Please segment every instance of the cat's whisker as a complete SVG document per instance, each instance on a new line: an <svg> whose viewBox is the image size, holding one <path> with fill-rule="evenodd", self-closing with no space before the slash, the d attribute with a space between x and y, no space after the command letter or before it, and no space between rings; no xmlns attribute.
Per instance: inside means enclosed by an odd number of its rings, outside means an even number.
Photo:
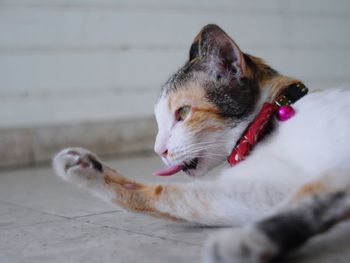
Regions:
<svg viewBox="0 0 350 263"><path fill-rule="evenodd" d="M221 161L222 159L217 157L211 156L204 156L208 159L209 159L217 161ZM202 156L193 156L193 158L205 158Z"/></svg>
<svg viewBox="0 0 350 263"><path fill-rule="evenodd" d="M194 155L195 157L194 158L198 157L205 158L214 157L220 159L223 157L227 158L226 157L226 155Z"/></svg>
<svg viewBox="0 0 350 263"><path fill-rule="evenodd" d="M222 142L223 143L226 141L222 140L216 140L214 141L209 142L195 143L186 145L182 150L186 150L191 148L203 146L208 146L213 145L217 147L218 147L218 144Z"/></svg>
<svg viewBox="0 0 350 263"><path fill-rule="evenodd" d="M187 154L182 156L178 156L177 160L178 158L179 160L186 159L191 159L191 160L195 158L209 158L217 160L222 160L226 158L228 156L225 154L216 153L204 152L190 152L192 153L187 153Z"/></svg>
<svg viewBox="0 0 350 263"><path fill-rule="evenodd" d="M203 157L210 156L216 156L221 157L226 156L226 154L222 154L208 153L203 153L197 152L199 153L193 153L188 156L190 156L199 155Z"/></svg>
<svg viewBox="0 0 350 263"><path fill-rule="evenodd" d="M189 155L194 153L201 152L205 150L212 150L218 148L217 146L207 146L203 147L200 147L189 150L191 151L182 150L177 152L177 155Z"/></svg>
<svg viewBox="0 0 350 263"><path fill-rule="evenodd" d="M188 144L191 145L198 145L210 143L223 142L225 142L225 140L220 138L217 138L209 141L205 141L196 143Z"/></svg>
<svg viewBox="0 0 350 263"><path fill-rule="evenodd" d="M200 152L204 150L213 150L211 151L215 153L215 151L212 151L219 148L216 146L206 146L208 147L203 147L192 149L192 150L187 152L187 153Z"/></svg>
<svg viewBox="0 0 350 263"><path fill-rule="evenodd" d="M182 148L177 151L173 151L177 154L181 154L184 153L188 155L195 152L198 152L206 150L213 150L221 148L217 145L211 144L207 144L209 145L206 145L194 147L188 148L190 147Z"/></svg>
<svg viewBox="0 0 350 263"><path fill-rule="evenodd" d="M212 152L204 152L203 150L199 150L197 151L185 152L187 153L180 155L176 155L178 156L177 159L185 159L185 157L189 156L198 155L202 155L203 157L206 156L214 156L223 157L227 155L222 153L223 154ZM188 159L187 157L186 159Z"/></svg>
<svg viewBox="0 0 350 263"><path fill-rule="evenodd" d="M194 149L204 147L210 147L208 146L216 147L220 147L217 142L213 143L209 143L204 145L197 145L187 146L183 148L184 150L190 148Z"/></svg>
<svg viewBox="0 0 350 263"><path fill-rule="evenodd" d="M206 150L213 150L218 148L213 146L211 147L205 147L194 149L190 151L186 152L189 154L195 152L200 152Z"/></svg>

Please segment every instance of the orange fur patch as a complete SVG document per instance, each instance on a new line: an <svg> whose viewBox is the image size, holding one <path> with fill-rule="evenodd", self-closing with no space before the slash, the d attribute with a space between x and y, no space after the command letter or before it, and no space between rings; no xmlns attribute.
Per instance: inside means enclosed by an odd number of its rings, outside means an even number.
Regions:
<svg viewBox="0 0 350 263"><path fill-rule="evenodd" d="M104 167L105 169L104 176L104 180L107 185L109 185L116 195L114 202L125 209L130 210L136 212L143 212L154 216L168 219L178 221L182 221L169 214L159 211L155 208L154 203L159 197L162 193L164 189L162 185L149 185L138 183L127 178L123 176L116 171L108 167Z"/></svg>
<svg viewBox="0 0 350 263"><path fill-rule="evenodd" d="M175 112L179 108L185 105L191 105L191 112L189 117L185 121L184 125L188 127L190 130L194 130L199 127L200 127L201 132L211 132L224 129L225 127L222 117L218 114L218 110L214 104L206 100L205 95L205 90L196 83L191 83L181 89L175 91L168 96L168 105L170 112ZM209 119L212 122L208 122Z"/></svg>
<svg viewBox="0 0 350 263"><path fill-rule="evenodd" d="M162 193L163 189L164 188L160 185L158 185L157 187L156 185L155 191L155 195L158 196Z"/></svg>
<svg viewBox="0 0 350 263"><path fill-rule="evenodd" d="M274 77L271 79L267 80L259 85L263 88L268 88L269 90L269 99L271 100L277 97L278 93L279 95L283 89L291 84L299 82L299 81L285 76L279 75L275 77Z"/></svg>
<svg viewBox="0 0 350 263"><path fill-rule="evenodd" d="M186 105L191 105L192 107L205 106L213 106L209 102L205 103L205 92L203 88L198 85L200 84L192 83L187 85L187 86L177 90L174 90L168 97L168 107L171 112L175 112L179 107Z"/></svg>
<svg viewBox="0 0 350 263"><path fill-rule="evenodd" d="M297 80L277 73L273 76L266 73L270 67L260 58L245 54L253 63L258 69L255 69L247 68L246 74L245 76L249 78L255 79L258 81L260 89L268 90L268 99L271 103L275 97L286 87L294 83L300 82Z"/></svg>
<svg viewBox="0 0 350 263"><path fill-rule="evenodd" d="M311 183L305 185L297 191L297 192L292 198L292 202L297 201L306 197L311 196L314 194L324 192L328 190L327 185L325 181L319 180L321 181L318 181Z"/></svg>

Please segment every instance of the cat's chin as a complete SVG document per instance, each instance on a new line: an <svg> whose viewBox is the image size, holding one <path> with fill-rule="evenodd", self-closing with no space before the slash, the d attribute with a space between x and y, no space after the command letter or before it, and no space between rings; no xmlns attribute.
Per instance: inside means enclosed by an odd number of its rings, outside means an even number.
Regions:
<svg viewBox="0 0 350 263"><path fill-rule="evenodd" d="M199 178L203 177L208 174L209 170L210 171L221 164L223 162L217 162L213 163L213 162L202 158L198 158L197 165L195 169L188 169L183 170L184 173L190 177L195 178Z"/></svg>
<svg viewBox="0 0 350 263"><path fill-rule="evenodd" d="M206 170L198 169L189 169L191 170L183 171L183 172L190 177L195 178L199 178L205 176L206 172L207 172Z"/></svg>
<svg viewBox="0 0 350 263"><path fill-rule="evenodd" d="M195 178L199 178L204 176L208 171L207 167L206 169L205 166L205 160L201 158L196 158L187 162L184 162L184 166L182 169L183 172L190 177Z"/></svg>

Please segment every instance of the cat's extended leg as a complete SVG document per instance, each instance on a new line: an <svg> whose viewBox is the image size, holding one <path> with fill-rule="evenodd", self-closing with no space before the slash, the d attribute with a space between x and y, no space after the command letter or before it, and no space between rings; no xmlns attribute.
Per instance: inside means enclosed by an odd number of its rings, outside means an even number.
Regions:
<svg viewBox="0 0 350 263"><path fill-rule="evenodd" d="M215 182L198 182L183 184L145 184L139 183L122 176L121 174L100 162L92 153L87 150L80 148L70 148L63 150L54 157L53 165L57 174L66 180L88 188L91 192L126 209L133 211L146 213L165 218L192 222L209 225L232 225L232 223L241 224L249 220L253 220L262 214L262 210L256 208L252 209L237 196L237 200L232 200L232 196L225 194Z"/></svg>
<svg viewBox="0 0 350 263"><path fill-rule="evenodd" d="M304 186L294 194L288 203L279 211L275 214L252 225L239 229L234 229L220 232L215 235L207 242L204 254L204 261L209 263L241 263L245 262L255 263L278 262L285 255L302 245L310 238L326 231L339 222L350 218L350 178L349 173L335 176L326 176L317 181Z"/></svg>

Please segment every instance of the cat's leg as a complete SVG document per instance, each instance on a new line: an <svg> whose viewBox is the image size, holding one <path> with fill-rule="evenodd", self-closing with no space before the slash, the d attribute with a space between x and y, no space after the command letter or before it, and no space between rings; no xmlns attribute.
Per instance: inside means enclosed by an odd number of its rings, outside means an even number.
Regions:
<svg viewBox="0 0 350 263"><path fill-rule="evenodd" d="M60 152L54 157L53 164L55 170L59 176L66 180L85 187L89 189L92 193L131 211L146 213L160 217L209 225L230 225L234 222L238 224L252 220L262 213L257 209L251 209L240 200L232 200L232 196L227 195L220 188L216 182L196 182L184 184L143 184L124 177L118 172L101 163L92 153L87 150L80 148L68 148ZM238 215L236 219L234 215Z"/></svg>
<svg viewBox="0 0 350 263"><path fill-rule="evenodd" d="M280 262L279 259L305 243L309 239L328 230L339 222L350 218L350 177L349 173L345 173L332 176L325 176L316 181L303 186L298 190L280 210L273 215L254 224L238 229L232 229L225 231L219 232L208 240L204 252L204 262L211 263L223 263L248 262L253 263Z"/></svg>

